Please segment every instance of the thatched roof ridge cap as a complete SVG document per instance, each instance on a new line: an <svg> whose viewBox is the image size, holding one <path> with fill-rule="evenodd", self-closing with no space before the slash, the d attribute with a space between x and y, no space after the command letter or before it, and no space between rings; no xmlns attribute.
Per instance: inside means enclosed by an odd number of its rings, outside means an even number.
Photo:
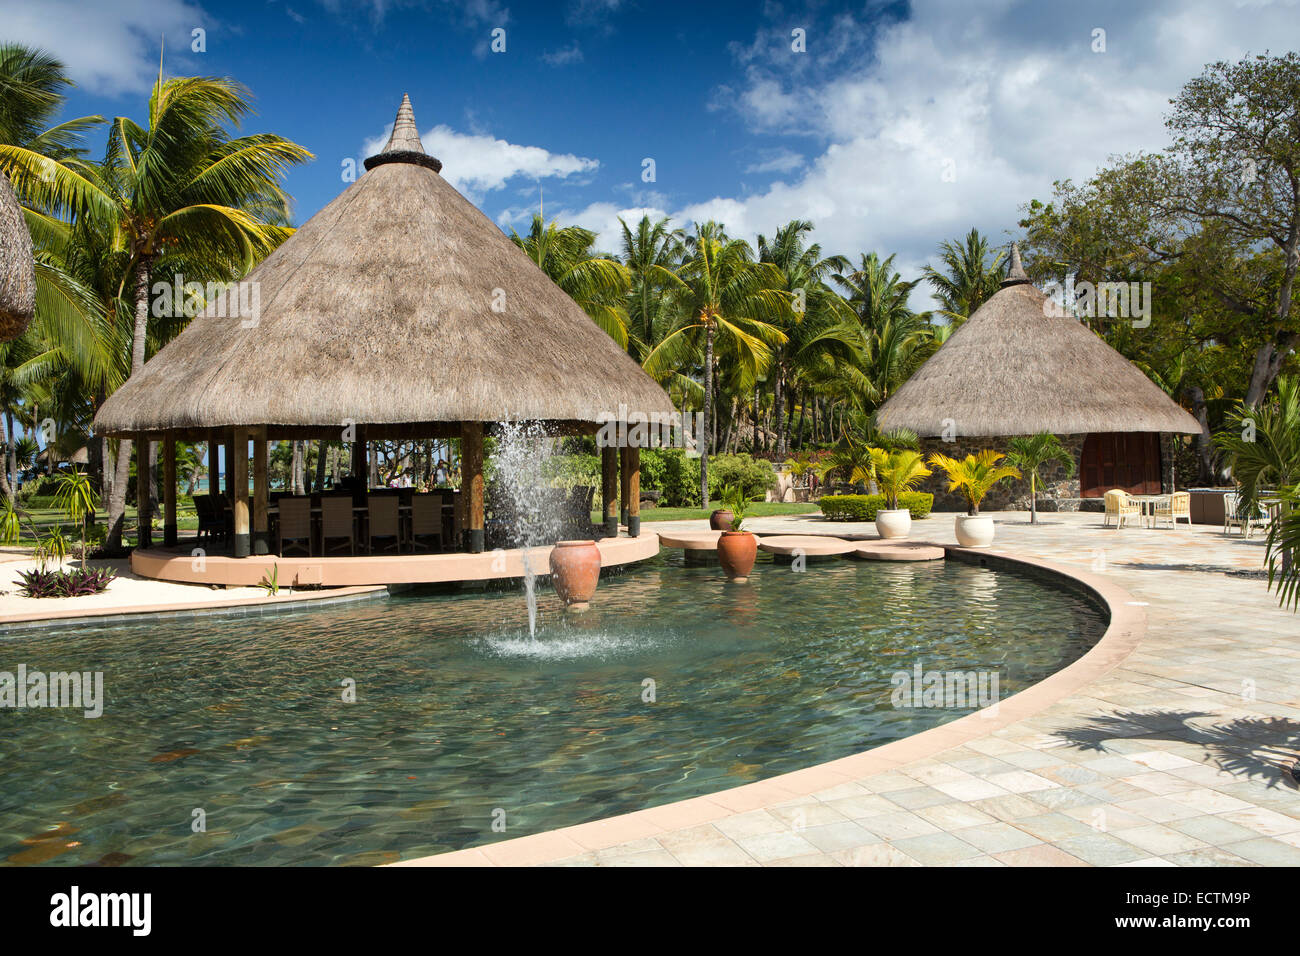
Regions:
<svg viewBox="0 0 1300 956"><path fill-rule="evenodd" d="M426 166L439 173L443 165L438 159L427 154L424 148L418 132L409 95L404 93L402 102L398 110L392 131L386 145L379 153L364 160L364 165L367 170L388 163L408 163Z"/></svg>
<svg viewBox="0 0 1300 956"><path fill-rule="evenodd" d="M1002 288L1014 285L1025 284L1032 284L1023 268L1017 242L1011 242L1008 274L1000 284Z"/></svg>

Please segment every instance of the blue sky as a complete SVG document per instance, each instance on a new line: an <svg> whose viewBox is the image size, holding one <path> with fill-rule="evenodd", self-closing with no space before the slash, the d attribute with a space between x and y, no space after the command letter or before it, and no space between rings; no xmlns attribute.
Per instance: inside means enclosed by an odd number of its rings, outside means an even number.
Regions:
<svg viewBox="0 0 1300 956"><path fill-rule="evenodd" d="M65 60L77 82L66 114L142 115L162 33L167 36L166 72L229 75L251 87L258 108L246 131L272 130L307 146L318 159L288 177L300 222L342 191L342 162L364 156L382 142L403 92L410 92L426 148L444 161L444 175L503 227L525 227L543 189L547 216L596 229L605 248L615 250L618 215L671 214L677 223L713 216L749 239L792 218L811 218L827 253L894 252L906 276L923 266L939 242L977 226L1000 242L1012 237L1021 203L1049 196L1053 179L1085 177L1110 155L1163 146L1162 114L1180 86L1211 60L1300 47L1300 8L1294 0L1101 0L1075 4L1033 0L916 0L910 3L676 3L639 0L562 0L548 5L482 0L230 0L0 0L0 37L43 45ZM505 29L505 53L488 48L495 28ZM655 160L656 182L641 181L645 158ZM195 28L205 31L205 52L191 50ZM794 29L804 30L806 52L792 50Z"/></svg>

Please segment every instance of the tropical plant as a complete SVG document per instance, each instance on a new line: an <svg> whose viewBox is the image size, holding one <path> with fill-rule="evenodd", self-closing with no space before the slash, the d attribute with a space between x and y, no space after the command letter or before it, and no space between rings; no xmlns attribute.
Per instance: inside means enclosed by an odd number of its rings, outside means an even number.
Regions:
<svg viewBox="0 0 1300 956"><path fill-rule="evenodd" d="M590 250L596 239L596 232L576 226L561 227L554 221L547 225L539 212L533 216L529 235L521 236L512 230L511 239L520 248L609 335L623 348L628 348L627 315L623 300L631 285L631 277L627 268L617 259L596 255Z"/></svg>
<svg viewBox="0 0 1300 956"><path fill-rule="evenodd" d="M876 481L881 492L886 498L890 510L899 509L900 494L911 491L922 480L933 473L926 467L921 453L911 450L900 450L891 452L880 448L870 449Z"/></svg>
<svg viewBox="0 0 1300 956"><path fill-rule="evenodd" d="M73 522L77 525L81 547L81 561L84 568L86 557L86 518L93 517L99 505L99 497L88 475L78 470L60 473L56 478L56 486L55 505Z"/></svg>
<svg viewBox="0 0 1300 956"><path fill-rule="evenodd" d="M265 591L267 596L272 596L277 595L279 590L278 577L278 563L275 563L270 571L264 573L262 578L257 585Z"/></svg>
<svg viewBox="0 0 1300 956"><path fill-rule="evenodd" d="M103 592L116 577L116 570L107 567L97 568L49 569L43 567L19 572L20 589L25 596L35 598L53 598L83 596Z"/></svg>
<svg viewBox="0 0 1300 956"><path fill-rule="evenodd" d="M1074 475L1076 469L1073 457L1053 433L1043 432L1030 436L1018 436L1010 440L1007 462L1020 470L1022 476L1029 480L1031 499L1031 524L1037 524L1036 497L1037 488L1040 481L1040 468L1053 461L1060 463L1068 478Z"/></svg>
<svg viewBox="0 0 1300 956"><path fill-rule="evenodd" d="M50 560L58 567L66 560L69 549L69 543L61 528L55 527L49 530L45 536L41 538L33 553L43 569Z"/></svg>
<svg viewBox="0 0 1300 956"><path fill-rule="evenodd" d="M722 500L724 507L732 513L731 530L737 532L742 531L742 523L746 518L748 510L748 497L742 484L738 482L727 487L723 493Z"/></svg>
<svg viewBox="0 0 1300 956"><path fill-rule="evenodd" d="M17 507L15 500L11 495L0 498L0 546L10 547L16 545L20 539L22 514Z"/></svg>
<svg viewBox="0 0 1300 956"><path fill-rule="evenodd" d="M1243 508L1256 508L1262 490L1269 487L1284 488L1300 484L1300 377L1282 376L1276 380L1276 399L1252 409L1243 402L1227 415L1224 429L1215 435L1215 444L1223 453L1241 490Z"/></svg>
<svg viewBox="0 0 1300 956"><path fill-rule="evenodd" d="M1300 488L1291 488L1284 492L1278 517L1270 526L1266 543L1269 589L1273 590L1275 585L1281 607L1291 606L1293 610L1300 610Z"/></svg>
<svg viewBox="0 0 1300 956"><path fill-rule="evenodd" d="M968 455L959 460L936 452L930 455L928 464L945 472L949 482L948 491L960 491L969 504L968 515L979 515L979 505L992 487L1002 480L1020 477L1020 472L1015 466L998 464L1005 456L1001 453L986 448L975 455Z"/></svg>
<svg viewBox="0 0 1300 956"><path fill-rule="evenodd" d="M833 476L839 477L844 483L854 485L861 484L865 486L876 479L875 458L871 447L846 435L814 468L821 481L827 481Z"/></svg>

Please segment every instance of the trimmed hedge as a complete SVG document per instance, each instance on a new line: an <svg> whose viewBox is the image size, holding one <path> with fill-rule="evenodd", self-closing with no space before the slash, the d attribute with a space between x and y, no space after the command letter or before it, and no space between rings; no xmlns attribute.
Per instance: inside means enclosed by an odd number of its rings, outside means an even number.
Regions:
<svg viewBox="0 0 1300 956"><path fill-rule="evenodd" d="M820 498L817 503L826 519L836 521L875 521L877 512L886 507L886 498L883 494L867 495L827 495ZM928 517L933 504L933 494L919 492L905 492L899 495L899 505L908 509L913 520Z"/></svg>

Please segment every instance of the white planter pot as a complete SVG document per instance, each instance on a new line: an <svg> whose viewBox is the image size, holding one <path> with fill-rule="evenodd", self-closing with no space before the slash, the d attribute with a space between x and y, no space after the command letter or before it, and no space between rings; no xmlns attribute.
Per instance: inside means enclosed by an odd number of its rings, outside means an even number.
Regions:
<svg viewBox="0 0 1300 956"><path fill-rule="evenodd" d="M974 548L987 547L993 542L995 533L993 519L986 515L958 515L955 520L955 531L958 542L961 546Z"/></svg>
<svg viewBox="0 0 1300 956"><path fill-rule="evenodd" d="M878 533L882 539L906 538L910 531L911 520L909 509L882 509L877 512L875 522Z"/></svg>

